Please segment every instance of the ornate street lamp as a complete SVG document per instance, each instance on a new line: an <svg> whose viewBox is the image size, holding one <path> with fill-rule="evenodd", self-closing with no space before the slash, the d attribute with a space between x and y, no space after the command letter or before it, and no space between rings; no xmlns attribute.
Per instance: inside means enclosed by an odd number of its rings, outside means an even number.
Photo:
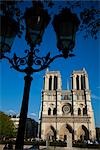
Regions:
<svg viewBox="0 0 100 150"><path fill-rule="evenodd" d="M76 32L78 29L80 22L76 15L76 14L71 13L70 9L66 8L64 8L59 15L55 15L54 19L52 24L53 24L54 29L56 33L57 39L57 47L61 52L62 50L62 53L64 57L64 58L68 58L67 57L72 55L71 53L70 55L70 50L71 52L75 45L75 36Z"/></svg>
<svg viewBox="0 0 100 150"><path fill-rule="evenodd" d="M43 5L39 2L41 1L36 2L35 0L34 5L34 6L29 9L26 10L24 17L25 17L26 29L26 37L25 37L27 41L30 46L30 50L25 51L26 55L23 58L16 56L16 54L13 55L13 58L10 58L4 54L9 51L10 51L12 43L13 42L9 42L11 36L16 35L17 24L11 31L9 25L8 21L6 25L5 26L5 30L6 28L7 32L1 32L0 35L2 40L1 41L1 45L6 45L6 43L10 45L6 49L5 46L0 47L0 51L1 59L7 59L11 65L14 69L20 72L26 73L26 75L24 79L25 81L24 92L23 96L21 109L20 114L19 126L16 140L16 144L15 149L17 150L21 150L23 149L24 141L24 136L26 120L27 119L28 105L30 89L32 79L33 79L31 75L35 72L38 72L42 70L47 68L50 64L52 62L57 58L63 57L66 58L71 56L70 51L74 48L75 40L75 34L77 30L79 23L78 18L73 14L69 13L68 9L66 11L66 9L59 15L54 17L53 25L57 35L57 46L60 51L62 51L62 54L59 54L51 58L50 53L50 51L45 57L41 57L37 56L37 54L39 50L35 49L35 46L41 42L43 33L45 29L49 22L50 18L50 17L45 9L44 11ZM3 27L3 22L1 22L1 26ZM7 40L5 40L6 38L7 36ZM70 15L69 17L67 16Z"/></svg>

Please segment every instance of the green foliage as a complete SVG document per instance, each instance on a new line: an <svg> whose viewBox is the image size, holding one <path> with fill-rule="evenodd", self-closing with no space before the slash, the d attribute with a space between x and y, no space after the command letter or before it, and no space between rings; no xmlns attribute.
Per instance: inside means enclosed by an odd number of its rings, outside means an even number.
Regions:
<svg viewBox="0 0 100 150"><path fill-rule="evenodd" d="M8 115L7 115L2 112L0 112L0 137L13 137L14 135L14 127L15 129L13 122Z"/></svg>
<svg viewBox="0 0 100 150"><path fill-rule="evenodd" d="M13 17L17 22L19 26L19 31L17 34L20 38L26 27L22 20L25 19L25 15L26 7L24 12L22 9L25 4L26 6L29 5L29 2L31 3L30 5L34 6L35 5L41 3L41 8L43 5L43 8L47 9L51 17L53 16L53 18L55 14L61 11L62 11L62 9L66 7L70 9L72 13L75 12L79 18L80 20L80 25L79 32L80 30L83 34L85 39L86 38L91 37L95 39L99 36L100 26L100 12L99 7L100 3L99 0L83 1L85 0L80 1L80 0L75 1L69 0L64 1L48 0L42 0L41 2L39 1L34 0L26 1L21 0L15 1L2 1L4 0L0 1L0 5L1 11L2 12L8 16ZM27 5L26 4L27 2ZM54 11L55 10L57 11Z"/></svg>

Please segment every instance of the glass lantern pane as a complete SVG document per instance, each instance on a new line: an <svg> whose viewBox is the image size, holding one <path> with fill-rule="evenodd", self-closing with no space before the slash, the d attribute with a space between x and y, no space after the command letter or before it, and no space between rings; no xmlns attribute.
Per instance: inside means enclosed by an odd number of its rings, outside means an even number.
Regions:
<svg viewBox="0 0 100 150"><path fill-rule="evenodd" d="M40 42L36 40L40 37L40 31L36 30L30 30L32 29L28 30L27 31L27 40L29 40L29 43L33 43L34 44Z"/></svg>
<svg viewBox="0 0 100 150"><path fill-rule="evenodd" d="M58 41L57 43L59 43L56 45L60 45L58 47L60 48L58 49L65 50L63 49L70 50L74 48L75 38L75 34L73 26L71 22L62 22L59 26L59 31L60 29L58 36L57 34L58 38L57 37Z"/></svg>
<svg viewBox="0 0 100 150"><path fill-rule="evenodd" d="M27 28L26 35L26 39L29 45L30 44L31 46L35 46L36 44L40 44L41 40L42 40L42 36L45 28L49 22L50 18L47 12L48 11L45 11L39 4L38 6L36 5L38 7L35 7L35 6L30 9L27 10L25 14L26 28Z"/></svg>
<svg viewBox="0 0 100 150"><path fill-rule="evenodd" d="M57 46L59 50L64 50L62 49L70 50L74 48L75 39L71 39L73 38L69 39L65 37L62 37L58 39L57 42Z"/></svg>
<svg viewBox="0 0 100 150"><path fill-rule="evenodd" d="M35 30L40 30L41 27L43 23L43 19L42 19L40 15L40 17L38 16L32 16L32 17L26 20L27 24L27 27L32 29ZM39 18L40 18L40 19L39 20Z"/></svg>
<svg viewBox="0 0 100 150"><path fill-rule="evenodd" d="M64 35L68 36L73 34L73 26L71 22L62 22L60 25L59 29L60 31L60 35Z"/></svg>
<svg viewBox="0 0 100 150"><path fill-rule="evenodd" d="M36 21L36 17L34 21L33 19L31 26L28 26L27 29L27 33L29 34L26 34L27 39L29 42L30 43L34 44L38 44L42 41L41 40L44 30L45 26L44 25L46 24L43 23L43 19L38 19L38 16ZM34 20L34 17L33 18Z"/></svg>

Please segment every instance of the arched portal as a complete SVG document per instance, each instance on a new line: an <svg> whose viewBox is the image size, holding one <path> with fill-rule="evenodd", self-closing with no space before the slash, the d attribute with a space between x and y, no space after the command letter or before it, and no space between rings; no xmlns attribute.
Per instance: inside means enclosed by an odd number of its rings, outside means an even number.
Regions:
<svg viewBox="0 0 100 150"><path fill-rule="evenodd" d="M83 125L82 124L82 129L83 129L85 133L84 138L84 140L88 140L89 138L89 132L87 128Z"/></svg>
<svg viewBox="0 0 100 150"><path fill-rule="evenodd" d="M90 139L89 138L89 132L87 128L83 125L80 127L79 127L76 134L77 134L77 139L82 141Z"/></svg>
<svg viewBox="0 0 100 150"><path fill-rule="evenodd" d="M46 139L51 140L55 140L56 136L56 130L55 129L52 125L47 128L45 133Z"/></svg>
<svg viewBox="0 0 100 150"><path fill-rule="evenodd" d="M59 139L62 140L66 140L67 141L70 136L72 138L73 131L72 127L68 124L63 124L65 125L62 125L59 131ZM71 138L71 140L72 140L72 139Z"/></svg>

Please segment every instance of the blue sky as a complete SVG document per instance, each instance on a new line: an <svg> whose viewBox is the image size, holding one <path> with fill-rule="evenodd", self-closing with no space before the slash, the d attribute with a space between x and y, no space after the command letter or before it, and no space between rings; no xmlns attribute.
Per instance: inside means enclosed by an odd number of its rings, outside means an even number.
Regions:
<svg viewBox="0 0 100 150"><path fill-rule="evenodd" d="M100 75L100 49L99 38L96 40L89 38L85 40L82 33L78 32L77 33L76 38L76 42L74 50L75 57L70 58L66 59L61 59L63 58L56 60L50 65L49 70L55 70L60 71L62 78L62 89L66 89L67 87L67 82L68 80L70 85L70 76L73 70L79 70L83 68L85 68L88 74L89 78L89 82L91 93L91 99L95 117L96 125L96 126L100 127ZM24 78L25 74L16 71L12 68L10 68L10 66L6 60L0 60L0 110L7 113L10 112L14 111L15 113L19 113L21 105L23 93L24 85ZM40 107L41 99L41 91L43 87L43 77L45 73L46 70L43 70L43 71L36 73L33 74L33 79L30 92L29 108L28 115L29 116L38 120L38 116ZM57 54L58 53L59 53L57 48L56 45L56 38L55 33L51 24L50 23L44 33L42 42L39 48L41 50L40 54L46 55L50 50L52 56ZM25 33L24 33L21 38L16 37L12 47L12 51L10 55L8 56L12 56L15 51L19 56L23 56L24 52L24 50L29 48L25 40Z"/></svg>

